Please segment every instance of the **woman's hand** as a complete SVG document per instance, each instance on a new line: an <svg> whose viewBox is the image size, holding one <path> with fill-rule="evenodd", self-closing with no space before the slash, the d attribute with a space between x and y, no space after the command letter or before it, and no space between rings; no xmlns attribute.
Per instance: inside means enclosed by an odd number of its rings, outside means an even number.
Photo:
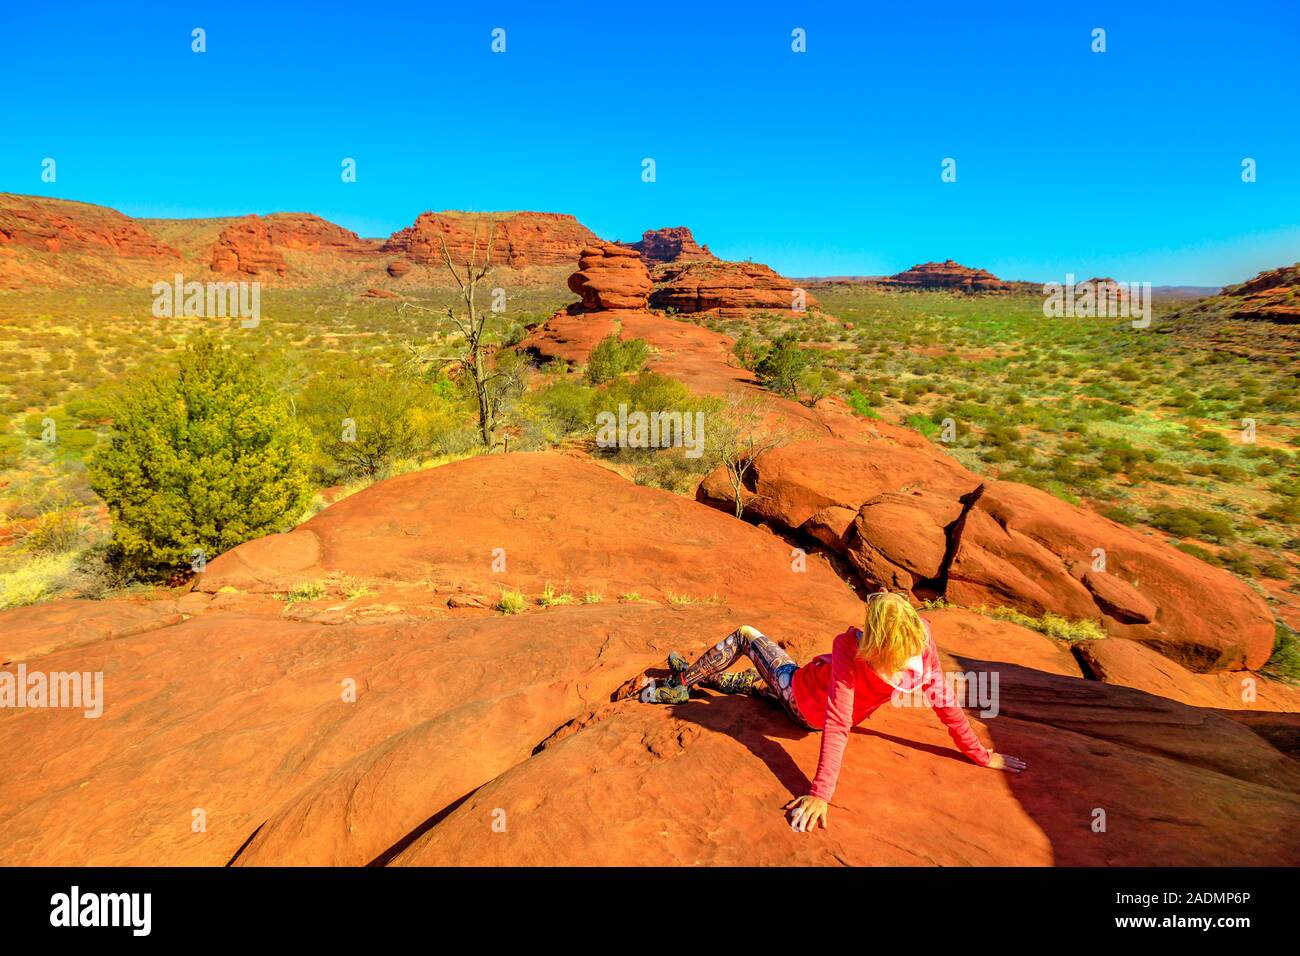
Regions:
<svg viewBox="0 0 1300 956"><path fill-rule="evenodd" d="M826 820L828 808L827 801L809 794L795 799L786 804L784 809L791 812L791 828L797 832L809 832L815 829L819 824L823 829L827 828Z"/></svg>
<svg viewBox="0 0 1300 956"><path fill-rule="evenodd" d="M1014 756L992 752L990 761L987 766L991 769L1003 770L1008 772L1019 773L1027 769L1027 764L1022 760Z"/></svg>

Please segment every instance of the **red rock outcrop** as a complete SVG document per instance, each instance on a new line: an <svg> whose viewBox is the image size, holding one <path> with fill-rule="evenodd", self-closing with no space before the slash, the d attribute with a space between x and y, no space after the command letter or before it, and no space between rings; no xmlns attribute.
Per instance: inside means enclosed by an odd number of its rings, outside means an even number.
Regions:
<svg viewBox="0 0 1300 956"><path fill-rule="evenodd" d="M51 253L85 253L112 257L163 261L178 258L178 251L163 243L129 217L109 208L85 203L11 194L0 194L0 247L25 248Z"/></svg>
<svg viewBox="0 0 1300 956"><path fill-rule="evenodd" d="M410 272L411 268L410 263L402 260L396 260L391 262L386 266L386 270L389 276L395 278L400 278Z"/></svg>
<svg viewBox="0 0 1300 956"><path fill-rule="evenodd" d="M693 260L656 266L651 274L656 288L649 299L652 307L684 313L711 312L725 317L749 315L753 310L785 312L809 310L819 307L817 300L805 291L796 289L793 283L764 264L749 262L730 262L719 260ZM801 295L803 310L797 309Z"/></svg>
<svg viewBox="0 0 1300 956"><path fill-rule="evenodd" d="M362 256L376 253L378 244L373 240L365 240L353 232L312 214L300 213L275 213L265 217L272 245L282 249L312 252L322 252L340 256Z"/></svg>
<svg viewBox="0 0 1300 956"><path fill-rule="evenodd" d="M638 252L630 248L610 243L601 243L582 250L579 260L579 270L568 278L568 288L581 297L580 310L587 312L610 310L645 310L652 286L648 272Z"/></svg>
<svg viewBox="0 0 1300 956"><path fill-rule="evenodd" d="M493 263L518 268L532 266L569 265L577 259L583 249L600 243L600 239L571 215L534 212L484 214L481 221L472 214L448 211L421 213L412 226L394 233L381 247L381 252L403 254L418 263L442 265L441 243L445 242L454 262L460 263L468 260L473 252L476 227L478 231L478 257L481 262L486 253L487 238L492 227L496 230L493 251Z"/></svg>
<svg viewBox="0 0 1300 956"><path fill-rule="evenodd" d="M258 216L250 215L239 219L224 227L213 246L210 267L213 272L255 275L272 272L283 277L288 270L282 255L274 246L268 221Z"/></svg>
<svg viewBox="0 0 1300 956"><path fill-rule="evenodd" d="M68 645L28 646L28 668L105 673L104 714L98 721L55 708L0 709L0 748L25 755L0 776L0 854L11 865L227 864L656 865L1286 865L1300 853L1300 769L1245 719L1277 716L1251 710L1225 714L1082 677L1077 664L1057 643L1026 629L959 610L927 612L948 670L998 679L997 714L970 711L975 730L988 745L1028 760L1030 772L1016 776L987 771L959 758L941 724L924 707L884 706L851 739L828 831L815 837L791 832L779 806L808 787L820 743L761 700L702 692L684 706L651 708L625 696L645 674L659 675L668 650L697 653L739 622L751 622L805 661L862 612L856 596L815 556L796 574L782 539L671 494L633 485L589 462L549 453L484 456L395 478L338 501L293 533L246 544L211 561L178 624L169 598L154 619L125 620ZM548 583L558 592L603 593L603 600L501 615L448 596L516 589L534 599ZM376 589L369 597L286 603L273 597L304 577L334 582L336 574ZM1100 838L1086 825L1097 805L1122 822ZM70 629L104 602L73 602L60 623ZM728 808L710 827L699 826L701 805ZM0 635L10 634L10 612L0 612ZM709 601L668 601L684 592ZM615 601L632 590L646 601Z"/></svg>
<svg viewBox="0 0 1300 956"><path fill-rule="evenodd" d="M1096 621L1111 635L1140 641L1196 672L1262 667L1272 652L1274 630L1267 604L1238 578L1150 537L1030 487L1006 481L985 482L939 452L821 440L791 445L766 454L753 466L745 496L747 514L785 532L808 536L846 558L864 587L908 590L917 599L942 598L963 606L1009 606L1034 616L1052 613L1071 619ZM734 507L731 486L720 469L700 482L697 498L729 512Z"/></svg>
<svg viewBox="0 0 1300 956"><path fill-rule="evenodd" d="M639 241L626 245L639 252L643 260L651 265L703 260L716 261L716 257L709 251L707 245L702 246L696 242L689 228L682 226L646 230Z"/></svg>
<svg viewBox="0 0 1300 956"><path fill-rule="evenodd" d="M1300 262L1293 265L1261 273L1247 282L1224 288L1220 293L1183 310L1174 317L1208 317L1238 320L1256 320L1288 325L1300 324Z"/></svg>
<svg viewBox="0 0 1300 956"><path fill-rule="evenodd" d="M1013 285L998 278L986 270L968 268L952 260L922 263L902 272L877 281L882 285L891 288L925 290L947 290L967 292L1005 292L1013 290Z"/></svg>
<svg viewBox="0 0 1300 956"><path fill-rule="evenodd" d="M1222 710L1266 712L1272 714L1300 714L1300 689L1241 672L1194 673L1138 641L1107 639L1080 642L1074 649L1088 677L1109 683L1138 689L1162 697L1191 705Z"/></svg>

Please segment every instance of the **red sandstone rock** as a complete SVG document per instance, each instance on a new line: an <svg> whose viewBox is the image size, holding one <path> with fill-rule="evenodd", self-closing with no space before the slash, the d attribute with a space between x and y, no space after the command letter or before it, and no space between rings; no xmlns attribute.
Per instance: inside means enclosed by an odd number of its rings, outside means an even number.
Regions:
<svg viewBox="0 0 1300 956"><path fill-rule="evenodd" d="M758 626L804 662L862 614L858 599L819 561L794 574L782 539L665 492L635 486L596 466L553 453L485 456L382 482L335 503L294 533L247 544L210 562L200 585L219 594L186 622L39 652L43 669L101 671L107 675L104 717L96 722L55 710L0 711L0 748L25 754L0 780L0 854L10 864L522 864L1282 865L1296 859L1300 769L1246 723L1124 687L1084 680L1060 645L1024 628L955 610L929 613L947 668L999 678L999 716L970 715L986 744L1029 760L1030 772L1017 777L981 769L958 756L940 723L925 708L883 707L851 738L827 833L792 834L778 808L808 786L820 743L762 700L703 692L682 707L649 707L618 696L641 673L659 674L668 649L695 654L742 620ZM283 601L237 593L241 586L284 590L302 579L338 573L357 576L404 612L330 624L287 619ZM447 609L448 593L494 595L505 586L536 596L547 583L562 591L600 590L605 601L502 616L474 606ZM717 597L717 604L615 603L613 596L632 589L661 600L667 591ZM1099 841L1086 825L1096 805L1123 822ZM726 808L708 828L699 827L701 805ZM497 547L506 548L506 572L492 570ZM192 809L205 808L206 828L192 828ZM0 612L1 634L17 612Z"/></svg>
<svg viewBox="0 0 1300 956"><path fill-rule="evenodd" d="M411 268L410 263L402 260L396 260L389 263L386 268L387 273L394 278L399 278L410 272Z"/></svg>
<svg viewBox="0 0 1300 956"><path fill-rule="evenodd" d="M223 228L212 250L211 266L212 272L254 275L271 272L281 276L286 275L287 267L281 253L274 247L268 221L256 216L249 216L236 220Z"/></svg>
<svg viewBox="0 0 1300 956"><path fill-rule="evenodd" d="M355 233L313 214L301 213L276 213L265 217L268 227L271 243L281 249L312 252L323 252L341 256L362 256L371 254L375 251L373 242L362 239Z"/></svg>
<svg viewBox="0 0 1300 956"><path fill-rule="evenodd" d="M1104 682L1138 689L1168 699L1191 705L1215 709L1300 714L1300 690L1249 672L1194 673L1140 642L1117 639L1081 641L1075 648L1075 653L1087 669L1088 676Z"/></svg>
<svg viewBox="0 0 1300 956"><path fill-rule="evenodd" d="M698 244L688 227L669 227L644 231L641 240L626 245L640 253L642 260L653 265L684 261L717 260L707 247Z"/></svg>
<svg viewBox="0 0 1300 956"><path fill-rule="evenodd" d="M656 308L685 313L713 312L723 315L747 315L750 310L791 311L799 304L794 284L765 265L751 262L727 262L713 259L677 261L655 267L652 277L656 286L649 303ZM813 309L819 306L815 297L803 292L803 309Z"/></svg>
<svg viewBox="0 0 1300 956"><path fill-rule="evenodd" d="M1225 288L1220 294L1190 309L1193 314L1207 309L1227 318L1266 321L1287 324L1300 323L1300 262L1293 265L1261 273L1249 281Z"/></svg>
<svg viewBox="0 0 1300 956"><path fill-rule="evenodd" d="M1004 292L1012 290L1012 285L999 279L986 270L969 268L950 260L942 262L929 262L917 265L905 271L884 279L878 280L879 284L900 289L933 289L969 292Z"/></svg>
<svg viewBox="0 0 1300 956"><path fill-rule="evenodd" d="M909 589L916 598L942 597L962 606L1008 606L1033 615L1052 613L1072 620L1095 620L1111 635L1143 641L1194 671L1261 667L1272 651L1272 618L1263 600L1235 577L1156 540L1037 490L1010 482L983 482L937 451L886 444L819 439L771 451L754 466L746 497L746 515L791 533L808 535L846 556L865 588ZM696 498L730 512L733 507L731 486L720 470L703 479ZM829 507L860 509L852 529L841 538L811 517ZM1101 554L1107 570L1091 570Z"/></svg>
<svg viewBox="0 0 1300 956"><path fill-rule="evenodd" d="M0 665L8 665L46 655L60 650L145 632L179 623L183 612L172 602L159 601L140 603L125 601L95 601L76 599L64 599L5 611L0 632Z"/></svg>
<svg viewBox="0 0 1300 956"><path fill-rule="evenodd" d="M767 452L750 470L749 489L753 497L747 505L747 513L782 528L797 530L814 514L831 505L858 510L866 502L886 492L907 488L925 488L947 494L952 501L978 487L979 479L926 443L921 447L847 440L816 439L799 442ZM702 481L696 498L726 510L733 510L732 490L719 470Z"/></svg>
<svg viewBox="0 0 1300 956"><path fill-rule="evenodd" d="M442 265L441 241L445 241L454 262L459 264L468 260L473 252L476 225L479 232L478 261L484 260L489 231L495 223L496 232L492 262L516 268L539 265L569 265L578 258L581 250L599 243L599 238L569 214L526 212L485 214L481 221L471 214L450 211L438 213L422 212L413 225L393 234L381 247L381 252L404 254L415 262Z"/></svg>
<svg viewBox="0 0 1300 956"><path fill-rule="evenodd" d="M1107 632L1145 642L1195 671L1262 667L1273 649L1273 617L1260 597L1234 576L1152 538L1030 487L1004 481L989 482L975 507L997 525L984 542L1002 537L1050 551L1066 574L1081 580L1096 559L1097 548L1105 552L1106 574L1115 575L1145 598L1144 605L1132 606L1132 598L1113 598L1114 591L1097 602ZM1074 606L1074 589L1059 588L1052 592L1053 611ZM1010 560L1022 567L1035 562L1035 549L1025 546ZM955 575L965 547L982 545L979 537L967 538L964 532L953 565ZM1115 616L1104 606L1111 599L1120 607L1128 603L1131 614ZM1146 601L1157 607L1151 624L1139 620L1150 611Z"/></svg>
<svg viewBox="0 0 1300 956"><path fill-rule="evenodd" d="M31 249L51 253L83 253L118 258L156 260L160 263L179 258L179 252L160 241L130 218L114 210L84 203L0 193L0 246Z"/></svg>
<svg viewBox="0 0 1300 956"><path fill-rule="evenodd" d="M948 551L948 530L962 514L961 502L952 496L924 490L915 490L906 494L889 491L868 500L857 513L846 547L847 557L865 581L876 583L891 590L913 591L926 585L934 593L942 593L940 580Z"/></svg>
<svg viewBox="0 0 1300 956"><path fill-rule="evenodd" d="M645 310L652 285L646 268L637 251L615 244L603 243L582 250L579 260L579 270L568 278L568 288L581 297L581 311L598 312L608 310Z"/></svg>

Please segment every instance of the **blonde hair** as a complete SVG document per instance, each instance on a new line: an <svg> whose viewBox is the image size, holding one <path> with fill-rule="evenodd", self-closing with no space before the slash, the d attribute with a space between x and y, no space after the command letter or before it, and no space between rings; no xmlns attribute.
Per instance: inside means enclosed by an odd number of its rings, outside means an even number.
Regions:
<svg viewBox="0 0 1300 956"><path fill-rule="evenodd" d="M879 592L868 597L863 631L858 652L876 671L887 678L903 668L910 658L923 653L929 636L919 615L906 598L901 593Z"/></svg>

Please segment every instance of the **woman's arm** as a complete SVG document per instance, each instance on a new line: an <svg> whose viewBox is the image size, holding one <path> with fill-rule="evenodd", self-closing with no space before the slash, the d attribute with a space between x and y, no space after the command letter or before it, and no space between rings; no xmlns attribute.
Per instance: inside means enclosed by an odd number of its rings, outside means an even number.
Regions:
<svg viewBox="0 0 1300 956"><path fill-rule="evenodd" d="M932 642L924 656L926 675L923 685L924 695L945 726L955 745L971 760L983 767L1019 772L1025 769L1025 763L1018 758L988 750L979 740L951 688L944 680L937 652Z"/></svg>
<svg viewBox="0 0 1300 956"><path fill-rule="evenodd" d="M852 629L836 637L833 645L826 717L821 740L818 764L810 795L828 802L834 792L853 717L856 676L856 655L858 646L856 632Z"/></svg>

